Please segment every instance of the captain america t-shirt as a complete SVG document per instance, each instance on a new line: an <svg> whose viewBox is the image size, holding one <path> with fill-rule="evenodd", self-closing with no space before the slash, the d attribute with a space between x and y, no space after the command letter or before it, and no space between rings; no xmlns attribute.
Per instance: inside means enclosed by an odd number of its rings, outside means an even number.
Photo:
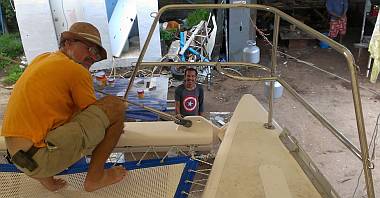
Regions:
<svg viewBox="0 0 380 198"><path fill-rule="evenodd" d="M203 96L204 98L203 90L202 86L197 84L195 89L190 91L185 88L184 84L178 86L175 91L175 99L176 101L180 101L180 111L181 115L186 116L190 116L199 115L200 112L203 112Z"/></svg>

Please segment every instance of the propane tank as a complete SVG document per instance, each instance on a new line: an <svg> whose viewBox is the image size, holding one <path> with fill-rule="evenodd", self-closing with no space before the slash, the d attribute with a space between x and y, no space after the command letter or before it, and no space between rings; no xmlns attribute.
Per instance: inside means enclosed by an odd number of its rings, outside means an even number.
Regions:
<svg viewBox="0 0 380 198"><path fill-rule="evenodd" d="M254 63L256 64L260 62L260 51L259 47L256 46L256 41L252 40L248 40L247 42L247 46L243 49L243 61L246 62L250 63Z"/></svg>

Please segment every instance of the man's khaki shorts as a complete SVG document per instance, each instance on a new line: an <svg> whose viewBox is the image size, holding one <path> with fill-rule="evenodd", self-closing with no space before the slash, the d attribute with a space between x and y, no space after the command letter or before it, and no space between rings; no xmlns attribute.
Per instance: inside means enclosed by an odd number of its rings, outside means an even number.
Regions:
<svg viewBox="0 0 380 198"><path fill-rule="evenodd" d="M31 172L28 169L17 167L26 174L32 177L41 178L53 176L63 171L83 157L84 155L88 154L101 142L104 137L106 130L110 124L107 116L101 109L94 105L92 105L77 115L69 122L49 132L46 137L45 142L48 146L38 150L33 157L38 165L38 168Z"/></svg>

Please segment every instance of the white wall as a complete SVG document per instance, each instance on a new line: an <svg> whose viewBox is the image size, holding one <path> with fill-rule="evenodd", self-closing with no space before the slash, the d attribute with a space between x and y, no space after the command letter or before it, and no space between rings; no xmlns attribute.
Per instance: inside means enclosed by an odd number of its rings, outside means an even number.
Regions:
<svg viewBox="0 0 380 198"><path fill-rule="evenodd" d="M53 15L57 37L60 38L60 34L64 31L67 31L72 24L79 21L83 21L88 22L92 24L97 27L101 35L102 43L103 47L107 50L108 57L111 57L110 48L109 36L108 29L108 22L105 3L105 0L50 0L51 7L51 11Z"/></svg>
<svg viewBox="0 0 380 198"><path fill-rule="evenodd" d="M23 45L26 56L29 63L38 55L45 52L49 52L58 50L58 41L61 33L67 30L70 25L78 21L85 21L91 23L97 27L101 35L102 43L108 54L108 59L95 64L94 67L108 68L112 61L111 48L106 9L105 0L15 0L16 15ZM141 49L145 40L153 20L150 16L150 12L157 12L158 8L158 1L148 0L138 0L137 8L138 12L140 41ZM161 58L160 40L158 26L155 31L144 60L151 60L156 61Z"/></svg>
<svg viewBox="0 0 380 198"><path fill-rule="evenodd" d="M137 14L139 30L140 45L140 49L142 49L147 37L152 24L154 19L150 15L154 12L158 12L158 1L156 0L155 1L149 0L138 0L138 3L136 4L137 8ZM161 49L159 29L158 25L157 25L154 30L151 41L150 42L145 55L144 58L145 61L158 61L161 57Z"/></svg>
<svg viewBox="0 0 380 198"><path fill-rule="evenodd" d="M16 15L25 54L29 63L38 55L45 52L54 51L58 48L58 44L53 21L50 9L49 1L45 0L14 0L16 11Z"/></svg>

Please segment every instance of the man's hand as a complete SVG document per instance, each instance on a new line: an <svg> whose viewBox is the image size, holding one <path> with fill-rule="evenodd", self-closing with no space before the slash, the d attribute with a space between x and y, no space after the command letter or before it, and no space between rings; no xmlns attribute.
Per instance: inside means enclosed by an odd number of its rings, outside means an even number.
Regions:
<svg viewBox="0 0 380 198"><path fill-rule="evenodd" d="M180 114L176 114L175 117L178 119L183 119L181 118L185 117Z"/></svg>
<svg viewBox="0 0 380 198"><path fill-rule="evenodd" d="M128 106L128 104L119 98L115 96L106 96L102 98L96 101L96 102L93 104L97 106L105 112L109 120L110 124L112 124L121 119L124 120L125 112L125 110Z"/></svg>

